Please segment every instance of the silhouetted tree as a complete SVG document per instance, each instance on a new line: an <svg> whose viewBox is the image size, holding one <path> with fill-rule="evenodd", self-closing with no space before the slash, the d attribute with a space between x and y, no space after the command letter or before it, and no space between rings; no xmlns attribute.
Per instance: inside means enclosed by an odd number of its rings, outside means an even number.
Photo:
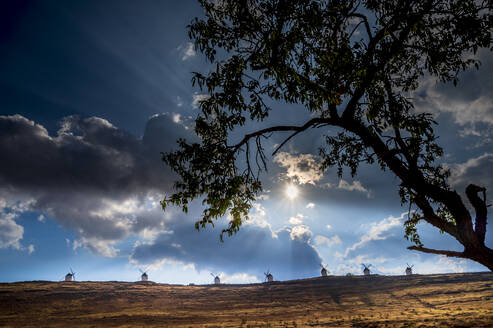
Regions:
<svg viewBox="0 0 493 328"><path fill-rule="evenodd" d="M474 55L479 49L492 47L492 1L462 0L403 0L399 1L379 0L356 1L336 0L200 0L206 16L194 20L189 27L189 35L199 49L215 67L207 74L195 73L192 81L210 96L200 103L201 112L195 120L195 131L201 142L192 144L179 140L180 150L162 155L164 160L180 175L181 181L176 183L176 193L162 200L163 210L170 204L179 206L186 212L190 201L202 196L205 207L200 220L196 224L197 229L228 213L232 218L225 232L230 235L238 230L262 188L258 175L267 166L261 140L276 132L291 132L274 152L299 133L316 128L323 133L329 131L323 127L338 127L340 133L326 135L326 145L320 151L320 171L336 165L339 175L346 166L354 177L360 163L378 163L383 170L390 169L400 180L400 197L413 209L405 223L406 237L416 244L409 249L424 252L471 259L493 269L493 250L485 246L487 211L483 188L470 184L465 191L476 215L474 228L471 214L458 193L451 189L447 181L450 172L434 161L443 155L433 129L434 122L430 113L416 113L411 99L404 96L418 87L423 76L436 78L440 81L457 83L459 72L473 66L479 69L479 62ZM262 121L270 114L266 98L289 104L302 104L310 113L312 118L297 125L274 126L249 133L235 143L230 133L250 120ZM424 248L415 227L421 220L452 236L465 247L462 252ZM246 158L246 170L240 169L239 155Z"/></svg>

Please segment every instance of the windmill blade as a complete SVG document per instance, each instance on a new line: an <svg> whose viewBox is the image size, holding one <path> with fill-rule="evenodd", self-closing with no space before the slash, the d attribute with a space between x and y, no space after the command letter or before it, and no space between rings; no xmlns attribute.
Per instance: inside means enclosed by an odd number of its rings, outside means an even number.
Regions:
<svg viewBox="0 0 493 328"><path fill-rule="evenodd" d="M70 272L73 276L74 274L74 273L71 267L68 268L70 268Z"/></svg>
<svg viewBox="0 0 493 328"><path fill-rule="evenodd" d="M214 279L216 276L212 273L210 273L212 277L213 275Z"/></svg>
<svg viewBox="0 0 493 328"><path fill-rule="evenodd" d="M146 273L141 269L139 267L139 271L143 274Z"/></svg>

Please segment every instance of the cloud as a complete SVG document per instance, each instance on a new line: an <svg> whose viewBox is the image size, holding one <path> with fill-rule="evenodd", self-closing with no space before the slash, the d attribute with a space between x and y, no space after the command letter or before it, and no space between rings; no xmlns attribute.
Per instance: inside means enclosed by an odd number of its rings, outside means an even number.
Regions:
<svg viewBox="0 0 493 328"><path fill-rule="evenodd" d="M224 273L220 273L219 275L222 283L231 284L239 284L256 283L260 282L260 279L253 275L249 275L248 273L243 273L239 272L241 273L236 273L229 275Z"/></svg>
<svg viewBox="0 0 493 328"><path fill-rule="evenodd" d="M356 180L355 180L351 183L350 183L343 179L340 179L338 184L337 186L331 183L325 183L321 186L327 189L331 189L335 187L337 189L349 191L358 191L366 194L368 199L369 198L371 197L371 192L362 185L360 181Z"/></svg>
<svg viewBox="0 0 493 328"><path fill-rule="evenodd" d="M290 237L292 240L299 241L304 243L308 243L310 240L313 234L309 227L305 225L299 225L292 227L290 233Z"/></svg>
<svg viewBox="0 0 493 328"><path fill-rule="evenodd" d="M202 94L194 93L193 95L192 108L195 109L199 108L200 102L209 98L210 96L207 94Z"/></svg>
<svg viewBox="0 0 493 328"><path fill-rule="evenodd" d="M342 242L338 235L332 236L334 237L328 238L326 237L321 235L317 235L314 239L315 244L320 245L326 245L324 246L330 247L333 245L337 244L341 244Z"/></svg>
<svg viewBox="0 0 493 328"><path fill-rule="evenodd" d="M354 251L359 248L372 241L377 240L382 240L386 239L390 235L386 234L390 229L401 225L404 220L404 216L408 213L403 213L400 217L396 218L392 216L390 216L378 222L372 222L369 226L368 231L361 237L359 241L354 244L350 247L346 249L345 254L346 258L350 252Z"/></svg>
<svg viewBox="0 0 493 328"><path fill-rule="evenodd" d="M41 212L41 217L49 216L66 227L75 231L78 237L79 244L98 254L111 257L116 255L118 251L114 246L117 242L131 235L163 229L164 214L160 211L155 211L164 192L170 189L175 176L162 163L159 152L172 150L175 139L187 134L181 125L174 123L172 115L165 114L150 117L143 139L139 139L119 129L106 120L97 117L81 118L75 116L65 117L56 135L50 135L44 127L20 115L0 116L0 151L5 160L0 161L0 194L19 199L32 199L28 206L29 210ZM15 241L21 230L9 220L4 219L4 224L9 227L10 244L16 245Z"/></svg>
<svg viewBox="0 0 493 328"><path fill-rule="evenodd" d="M319 168L319 164L317 159L314 155L310 154L305 154L293 155L289 153L285 152L281 152L274 157L274 162L278 163L282 167L286 169L286 173L284 175L288 178L294 179L297 183L302 184L310 184L315 185L316 182L322 179L323 175Z"/></svg>
<svg viewBox="0 0 493 328"><path fill-rule="evenodd" d="M301 224L306 217L306 216L302 215L304 214L299 213L295 216L290 217L288 221L290 224L297 225Z"/></svg>
<svg viewBox="0 0 493 328"><path fill-rule="evenodd" d="M428 78L421 82L420 88L413 94L414 102L418 111L425 111L438 114L445 113L451 114L456 123L460 125L465 125L479 123L484 123L488 125L493 125L493 95L491 91L493 87L493 61L490 50L479 50L478 57L482 64L479 70L471 69L461 74L458 86L454 87L451 83L447 84L437 84L435 79Z"/></svg>
<svg viewBox="0 0 493 328"><path fill-rule="evenodd" d="M249 219L244 222L244 225L251 225L256 226L262 228L268 228L270 231L273 238L277 238L277 233L272 230L272 226L271 225L268 221L266 215L266 211L264 207L259 203L253 203L252 208L249 213Z"/></svg>
<svg viewBox="0 0 493 328"><path fill-rule="evenodd" d="M311 209L315 207L315 204L310 202L310 204L309 202L306 206L306 208Z"/></svg>
<svg viewBox="0 0 493 328"><path fill-rule="evenodd" d="M362 192L369 194L368 190L362 186L361 182L356 180L351 184L346 181L342 179L339 181L338 188L341 189L349 191L354 191L354 190Z"/></svg>
<svg viewBox="0 0 493 328"><path fill-rule="evenodd" d="M11 247L18 250L22 249L20 241L23 237L24 229L22 226L17 224L13 219L18 216L16 213L8 213L2 212L0 215L0 248L6 248Z"/></svg>
<svg viewBox="0 0 493 328"><path fill-rule="evenodd" d="M457 188L462 192L464 191L466 186L470 183L481 185L487 183L486 188L493 188L490 177L493 175L493 153L485 153L480 156L468 159L466 162L462 163L447 164L446 166L451 170L451 175L449 180L451 185Z"/></svg>
<svg viewBox="0 0 493 328"><path fill-rule="evenodd" d="M196 270L221 271L229 275L233 275L239 272L256 277L261 276L262 272L269 268L278 279L291 279L296 277L311 276L316 273L321 260L316 250L308 242L312 233L308 228L303 226L291 229L281 229L275 232L278 238L274 238L269 227L262 227L252 224L243 226L239 233L231 237L225 237L224 244L219 241L218 234L225 222L218 221L214 229L207 228L197 232L189 218L180 213L172 214L174 220L168 224L173 229L172 233L161 233L151 242L144 243L140 242L135 245L130 259L136 263L149 264L161 261L174 261L186 264L193 264ZM181 247L173 247L173 243L179 243ZM197 213L192 208L191 213Z"/></svg>
<svg viewBox="0 0 493 328"><path fill-rule="evenodd" d="M179 46L176 49L180 52L182 61L185 61L197 55L196 54L196 53L194 45L192 42L186 42L186 43Z"/></svg>
<svg viewBox="0 0 493 328"><path fill-rule="evenodd" d="M30 244L27 248L29 256L30 255L35 251L35 248L33 244Z"/></svg>

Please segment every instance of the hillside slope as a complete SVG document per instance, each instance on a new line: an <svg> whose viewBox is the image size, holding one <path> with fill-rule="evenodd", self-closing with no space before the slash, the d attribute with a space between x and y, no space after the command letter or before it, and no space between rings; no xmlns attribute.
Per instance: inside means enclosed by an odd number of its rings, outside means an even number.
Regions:
<svg viewBox="0 0 493 328"><path fill-rule="evenodd" d="M325 277L265 284L184 286L150 283L106 282L27 282L0 284L0 326L5 327L100 327L164 327L168 326L189 327L205 326L210 327L307 327L465 327L493 327L493 273L470 273L441 275Z"/></svg>

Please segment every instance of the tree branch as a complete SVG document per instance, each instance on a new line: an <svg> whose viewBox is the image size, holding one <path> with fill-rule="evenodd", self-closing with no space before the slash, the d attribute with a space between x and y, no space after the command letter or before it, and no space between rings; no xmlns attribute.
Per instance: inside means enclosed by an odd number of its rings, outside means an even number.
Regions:
<svg viewBox="0 0 493 328"><path fill-rule="evenodd" d="M474 230L479 239L482 244L484 244L486 231L487 217L487 209L485 196L486 188L478 186L473 184L469 184L466 189L466 195L470 202L473 206L475 210L476 214L475 225ZM483 200L478 196L478 192L483 192Z"/></svg>
<svg viewBox="0 0 493 328"><path fill-rule="evenodd" d="M448 222L436 215L433 209L427 200L422 196L418 194L415 197L414 201L417 206L422 210L423 214L423 219L427 222L440 229L446 232L457 239L459 239L456 226L449 222Z"/></svg>
<svg viewBox="0 0 493 328"><path fill-rule="evenodd" d="M372 41L373 37L372 32L371 34L371 29L366 16L362 14L358 13L352 13L347 17L356 17L361 18L365 26L367 33L368 36L370 41Z"/></svg>
<svg viewBox="0 0 493 328"><path fill-rule="evenodd" d="M265 134L273 132L294 131L295 133L286 139L283 144L293 136L310 128L313 126L320 124L336 124L335 120L330 118L313 118L305 123L304 125L300 126L275 126L253 132L254 133L246 134L240 142L230 147L236 152L240 148L247 143L250 139L261 136Z"/></svg>
<svg viewBox="0 0 493 328"><path fill-rule="evenodd" d="M445 255L449 257L469 258L464 253L464 252L451 251L445 250L437 250L423 247L419 246L408 246L410 247L406 247L410 250L414 250L426 253L436 254L441 255Z"/></svg>

